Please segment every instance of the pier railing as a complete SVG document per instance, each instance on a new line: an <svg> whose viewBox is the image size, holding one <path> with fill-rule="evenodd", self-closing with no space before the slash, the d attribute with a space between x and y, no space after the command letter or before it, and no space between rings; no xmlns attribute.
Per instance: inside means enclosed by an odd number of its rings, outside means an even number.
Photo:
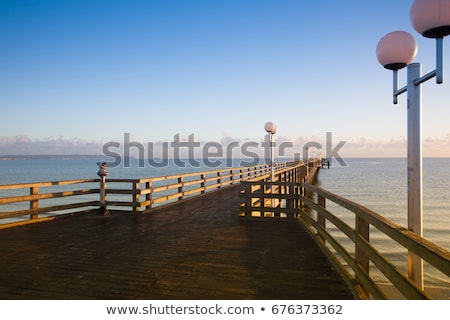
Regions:
<svg viewBox="0 0 450 320"><path fill-rule="evenodd" d="M0 185L0 219L6 219L2 221L16 221L17 218L35 220L39 219L39 215L44 215L48 213L66 210L80 209L99 205L98 197L99 191L98 185L99 179L84 179L82 180L72 180L30 183L4 185Z"/></svg>
<svg viewBox="0 0 450 320"><path fill-rule="evenodd" d="M370 233L381 233L391 239L401 247L414 253L450 279L450 252L440 247L361 205L341 197L323 189L305 182L306 175L304 171L300 175L299 167L284 168L277 173L276 181L268 182L266 178L261 177L243 182L242 192L245 199L242 205L245 216L250 217L275 217L296 218L303 222L310 231L316 238L331 259L342 271L359 295L363 298L385 299L389 297L372 275L376 269L381 273L402 296L408 299L427 299L432 298L430 294L415 285L404 271L376 248L376 244L370 241ZM336 208L345 209L346 220L339 215L330 211L327 206ZM343 220L349 221L354 220L350 225ZM273 186L277 187L271 190Z"/></svg>
<svg viewBox="0 0 450 320"><path fill-rule="evenodd" d="M298 219L305 224L331 258L347 277L355 289L362 297L381 299L388 297L373 276L373 269L377 270L407 299L426 299L432 297L429 293L416 286L402 269L376 248L376 243L370 240L370 234L381 233L406 250L414 253L445 276L450 278L450 252L417 235L403 227L358 204L310 184L313 180L317 169L324 163L319 160L311 160L306 164L301 162L279 163L274 169L274 180L271 177L269 165L224 169L141 179L107 179L106 204L110 209L114 208L134 213L145 212L153 208L213 191L240 182L242 187L241 192L243 199L242 210L246 217L268 217ZM49 219L58 214L95 210L99 208L100 179L76 180L0 185L0 227ZM345 212L345 218L336 213L336 206Z"/></svg>
<svg viewBox="0 0 450 320"><path fill-rule="evenodd" d="M224 169L139 179L106 179L106 204L108 208L133 212L140 212L159 206L222 188L248 179L253 179L270 174L270 165L262 164L256 166ZM0 224L4 226L10 223L39 221L43 219L50 219L56 215L83 211L96 210L100 205L100 179L88 179L0 185ZM285 163L277 163L274 167L274 171L280 170L291 164Z"/></svg>
<svg viewBox="0 0 450 320"><path fill-rule="evenodd" d="M300 186L299 182L313 182L316 176L317 170L324 164L323 159L310 159L306 164L302 162L293 163L276 171L272 180L269 174L264 175L243 181L243 185L241 193L245 200L242 206L245 216L263 216L277 217L289 215L293 216L297 214L296 209L300 207L300 200L299 195L305 195L305 189Z"/></svg>

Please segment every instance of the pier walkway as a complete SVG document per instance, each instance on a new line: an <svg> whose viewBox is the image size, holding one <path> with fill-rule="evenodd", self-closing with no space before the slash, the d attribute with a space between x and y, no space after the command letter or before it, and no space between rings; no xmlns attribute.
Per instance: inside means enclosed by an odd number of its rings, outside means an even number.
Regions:
<svg viewBox="0 0 450 320"><path fill-rule="evenodd" d="M145 214L127 213L111 211L111 216L99 216L94 213L78 214L49 221L0 230L0 299L354 299L353 295L347 284L326 257L315 241L297 219L264 219L238 216L242 201L240 183L207 194L151 210Z"/></svg>

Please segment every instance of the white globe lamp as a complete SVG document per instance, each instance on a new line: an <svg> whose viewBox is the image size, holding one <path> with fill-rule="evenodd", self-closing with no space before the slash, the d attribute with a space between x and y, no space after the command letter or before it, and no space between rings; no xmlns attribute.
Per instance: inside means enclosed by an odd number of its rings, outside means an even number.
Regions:
<svg viewBox="0 0 450 320"><path fill-rule="evenodd" d="M275 134L277 130L277 129L276 125L272 122L266 122L265 127L264 125L264 129L267 130L265 131L271 134Z"/></svg>
<svg viewBox="0 0 450 320"><path fill-rule="evenodd" d="M425 37L432 38L441 38L450 35L450 0L415 0L411 8L410 13L411 21L414 29Z"/></svg>
<svg viewBox="0 0 450 320"><path fill-rule="evenodd" d="M414 37L406 31L395 31L390 33L389 33L380 39L376 49L376 53L378 60L383 67L390 70L396 70L404 68L414 60L418 50L418 46Z"/></svg>

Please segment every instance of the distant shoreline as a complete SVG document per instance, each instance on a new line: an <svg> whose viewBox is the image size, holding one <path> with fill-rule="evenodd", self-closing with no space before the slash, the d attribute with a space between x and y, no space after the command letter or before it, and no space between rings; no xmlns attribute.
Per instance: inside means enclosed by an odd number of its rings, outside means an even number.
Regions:
<svg viewBox="0 0 450 320"><path fill-rule="evenodd" d="M0 156L0 160L100 160L105 157L102 155L80 155L74 154L76 155L2 155Z"/></svg>
<svg viewBox="0 0 450 320"><path fill-rule="evenodd" d="M61 155L50 154L46 155L45 154L41 155L0 155L0 161L17 160L91 160L102 161L105 159L105 155L100 154L98 155L65 154ZM343 159L406 159L406 157L347 157ZM423 157L423 159L447 159L450 157ZM146 159L139 159L136 157L130 156L129 159L136 160L148 160ZM277 159L277 161L291 161L295 159L287 159ZM187 158L180 158L179 160L185 161L190 160ZM162 159L157 157L152 159L159 161ZM224 160L226 158L213 158L216 159L220 159ZM202 159L193 158L197 160L201 161ZM245 158L236 158L239 159L247 159ZM173 158L169 158L169 160L173 160ZM122 160L123 161L125 157L123 157Z"/></svg>

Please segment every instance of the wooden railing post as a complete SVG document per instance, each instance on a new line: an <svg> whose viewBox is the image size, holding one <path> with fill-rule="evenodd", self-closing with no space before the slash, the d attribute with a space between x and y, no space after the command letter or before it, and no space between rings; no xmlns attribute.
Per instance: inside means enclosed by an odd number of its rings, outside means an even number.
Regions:
<svg viewBox="0 0 450 320"><path fill-rule="evenodd" d="M153 193L152 188L152 181L147 181L145 185L146 190L148 190L148 193L146 195L146 201L148 202L148 206L147 204L146 209L151 209L152 207L152 197Z"/></svg>
<svg viewBox="0 0 450 320"><path fill-rule="evenodd" d="M179 195L178 200L181 200L183 197L183 177L178 177L178 185L179 183L178 189L178 193Z"/></svg>
<svg viewBox="0 0 450 320"><path fill-rule="evenodd" d="M244 207L245 216L248 217L250 217L252 212L251 210L252 202L251 193L252 195L252 186L250 182L243 182L244 184L244 194L245 198Z"/></svg>
<svg viewBox="0 0 450 320"><path fill-rule="evenodd" d="M302 187L301 188L300 182L298 182L296 183L295 192L295 208L301 208L301 201L300 199Z"/></svg>
<svg viewBox="0 0 450 320"><path fill-rule="evenodd" d="M283 191L283 187L282 183L283 177L283 173L280 173L275 175L275 179L274 179L277 183L278 184L273 186L272 191L273 191L272 196L278 195L278 197L276 198L272 198L272 203L274 208L281 208L282 197ZM274 216L276 217L280 217L282 213L278 212L274 212Z"/></svg>
<svg viewBox="0 0 450 320"><path fill-rule="evenodd" d="M221 188L222 185L221 180L221 175L220 171L218 172L217 173L217 179L218 189Z"/></svg>
<svg viewBox="0 0 450 320"><path fill-rule="evenodd" d="M291 186L286 186L287 190L286 189L287 196L286 203L287 213L293 218L295 218L296 214L295 216L296 200L297 197L296 192L296 186L294 185L289 185ZM289 179L288 183L293 183L292 179Z"/></svg>
<svg viewBox="0 0 450 320"><path fill-rule="evenodd" d="M363 271L369 276L369 259L366 253L355 243L355 257L356 261L360 266ZM355 232L369 243L369 224L363 219L356 215L355 224ZM369 293L368 289L363 287L364 292L368 297ZM357 276L356 279L360 282L358 278Z"/></svg>
<svg viewBox="0 0 450 320"><path fill-rule="evenodd" d="M206 192L206 181L205 174L201 174L201 179L202 181L200 187L201 185L201 189L200 193L203 194Z"/></svg>
<svg viewBox="0 0 450 320"><path fill-rule="evenodd" d="M31 187L30 188L30 194L31 196L38 195L39 193L39 187L35 186ZM31 210L36 209L38 209L39 205L38 206L38 201L37 199L35 200L31 200L30 203L30 208ZM38 214L36 213L34 213L30 215L30 219L36 219L38 218Z"/></svg>
<svg viewBox="0 0 450 320"><path fill-rule="evenodd" d="M260 216L263 217L264 217L266 212L264 210L266 206L266 196L265 196L267 192L266 188L267 186L264 180L261 185L260 183L261 196L260 201L259 201L261 209L260 212ZM258 182L261 183L261 181ZM268 187L271 188L271 186ZM253 188L252 191L253 193ZM269 200L271 200L270 198Z"/></svg>
<svg viewBox="0 0 450 320"><path fill-rule="evenodd" d="M318 212L317 213L317 221L318 225L319 225L325 229L326 227L326 220L325 216ZM320 207L325 208L326 206L326 198L323 196L319 194L318 193L317 203ZM325 242L325 239L320 236L321 240Z"/></svg>
<svg viewBox="0 0 450 320"><path fill-rule="evenodd" d="M132 204L133 212L138 212L140 195L139 190L140 183L138 181L134 181L133 183L132 181Z"/></svg>

